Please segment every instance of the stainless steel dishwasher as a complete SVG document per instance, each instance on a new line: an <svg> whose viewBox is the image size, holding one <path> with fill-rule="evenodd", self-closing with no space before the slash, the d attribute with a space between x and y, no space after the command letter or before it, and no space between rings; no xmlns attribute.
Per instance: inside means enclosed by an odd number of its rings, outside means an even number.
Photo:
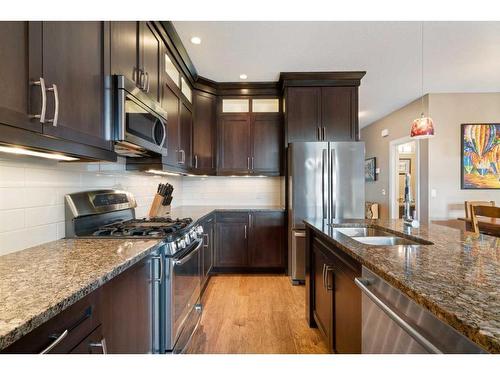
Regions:
<svg viewBox="0 0 500 375"><path fill-rule="evenodd" d="M445 353L453 354L466 353L485 353L485 351L453 328L440 320L430 312L413 301L396 288L387 283L368 269L363 266L361 278L356 278L355 282L362 292L362 354L408 354L412 353L419 354L432 353L436 354Z"/></svg>

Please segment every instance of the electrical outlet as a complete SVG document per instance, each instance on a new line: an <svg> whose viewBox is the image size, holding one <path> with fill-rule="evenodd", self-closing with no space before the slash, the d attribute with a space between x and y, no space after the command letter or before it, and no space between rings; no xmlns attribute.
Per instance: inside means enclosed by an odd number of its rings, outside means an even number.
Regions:
<svg viewBox="0 0 500 375"><path fill-rule="evenodd" d="M384 195L386 195L386 190L384 189L381 190L382 195L386 196Z"/></svg>
<svg viewBox="0 0 500 375"><path fill-rule="evenodd" d="M437 196L437 190L435 189L431 189L431 196L432 198L436 198Z"/></svg>
<svg viewBox="0 0 500 375"><path fill-rule="evenodd" d="M381 132L381 136L383 137L387 137L389 134L389 130L387 129L383 129Z"/></svg>

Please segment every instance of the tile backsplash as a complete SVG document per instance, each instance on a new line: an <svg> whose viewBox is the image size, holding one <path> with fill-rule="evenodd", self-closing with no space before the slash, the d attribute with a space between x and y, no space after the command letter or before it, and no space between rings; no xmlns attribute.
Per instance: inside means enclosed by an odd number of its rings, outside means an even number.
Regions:
<svg viewBox="0 0 500 375"><path fill-rule="evenodd" d="M132 192L136 198L138 206L135 213L138 217L147 215L152 198L156 190L158 183L168 181L175 187L173 205L180 205L182 201L182 177L171 176L167 178L125 171L125 165L122 159L116 163L59 163L49 160L26 157L12 157L0 155L0 255L19 250L61 238L65 237L64 212L64 195L73 192L103 188L113 188L125 190Z"/></svg>
<svg viewBox="0 0 500 375"><path fill-rule="evenodd" d="M102 188L114 188L129 191L135 195L138 206L135 213L139 217L146 216L158 183L163 182L170 182L175 188L172 205L222 205L226 206L249 205L279 205L283 203L283 178L266 178L250 177L246 178L218 177L202 177L156 176L126 171L124 162L121 158L117 163L60 163L49 160L28 157L0 155L0 255L65 237L64 218L64 194Z"/></svg>

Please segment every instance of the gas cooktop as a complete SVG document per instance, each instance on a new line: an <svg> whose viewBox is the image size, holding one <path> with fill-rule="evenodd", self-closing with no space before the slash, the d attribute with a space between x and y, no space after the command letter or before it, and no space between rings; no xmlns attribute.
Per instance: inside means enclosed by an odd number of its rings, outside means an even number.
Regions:
<svg viewBox="0 0 500 375"><path fill-rule="evenodd" d="M166 218L134 219L112 223L100 227L92 233L93 236L110 237L164 237L175 234L181 234L194 221L190 218L174 219L166 217Z"/></svg>

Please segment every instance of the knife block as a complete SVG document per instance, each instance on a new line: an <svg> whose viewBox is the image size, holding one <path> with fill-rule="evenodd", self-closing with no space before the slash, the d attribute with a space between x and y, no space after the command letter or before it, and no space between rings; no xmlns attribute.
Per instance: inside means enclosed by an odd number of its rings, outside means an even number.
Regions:
<svg viewBox="0 0 500 375"><path fill-rule="evenodd" d="M164 197L158 194L155 194L148 216L151 218L158 217L163 217L167 215L171 212L171 207L170 205L164 206L162 204Z"/></svg>

